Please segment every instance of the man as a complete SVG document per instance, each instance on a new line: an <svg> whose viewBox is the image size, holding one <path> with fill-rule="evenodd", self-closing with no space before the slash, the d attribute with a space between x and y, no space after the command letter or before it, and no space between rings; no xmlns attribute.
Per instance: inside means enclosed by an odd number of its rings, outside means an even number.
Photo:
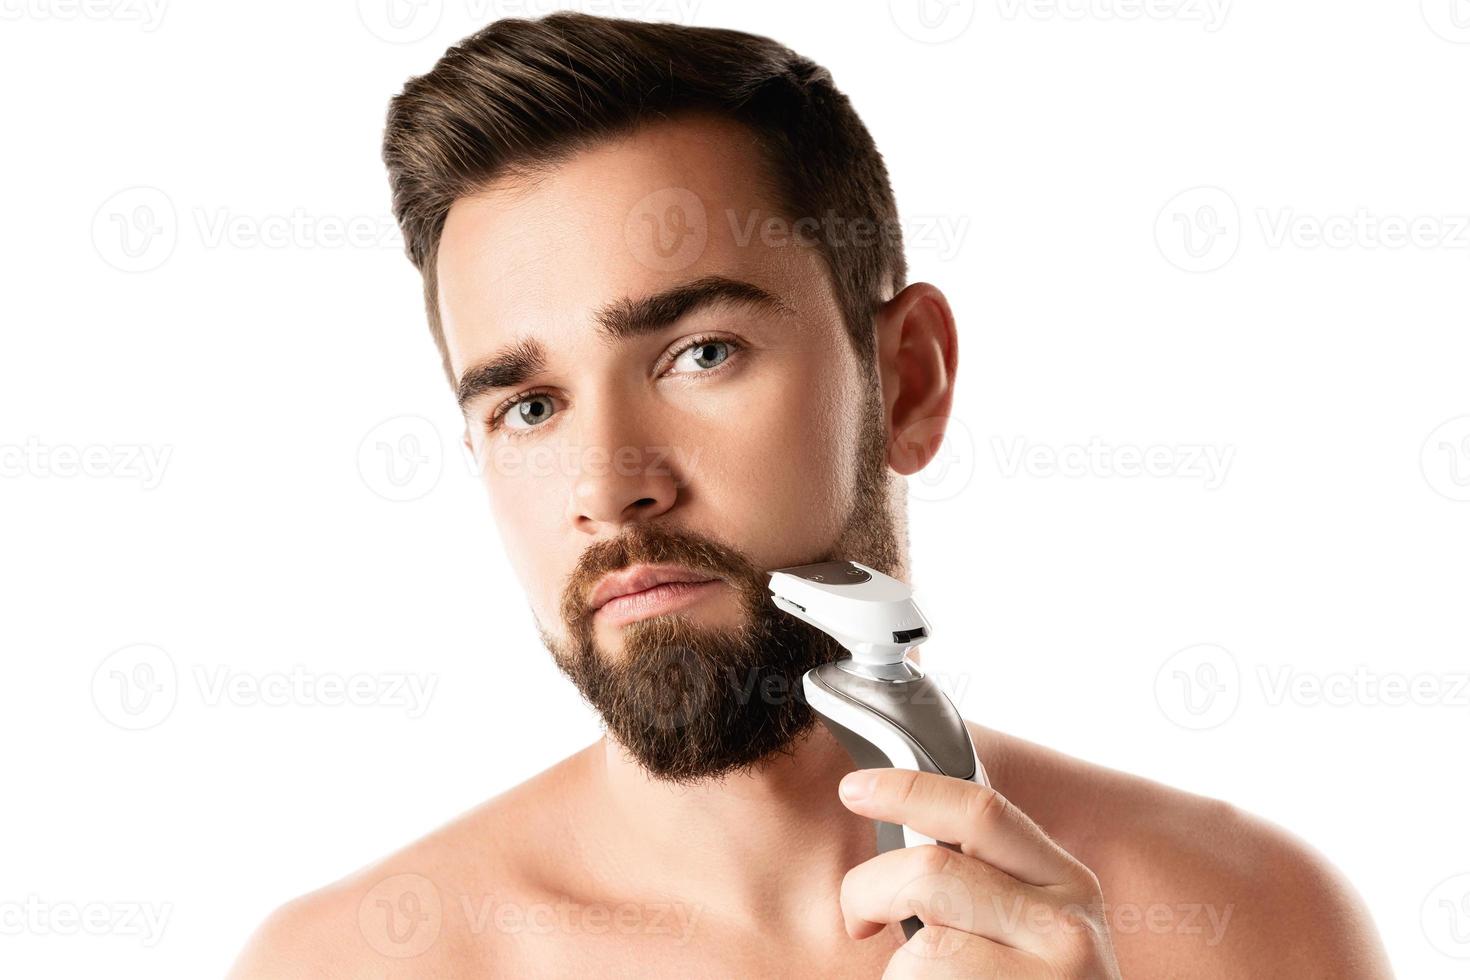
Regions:
<svg viewBox="0 0 1470 980"><path fill-rule="evenodd" d="M908 578L903 480L934 455L954 394L958 342L952 310L933 284L908 283L885 166L865 128L825 71L770 40L740 33L559 14L538 21L502 20L465 40L391 102L384 147L397 217L424 281L428 316L504 541L548 649L606 724L606 737L376 865L283 907L261 927L236 966L235 977L362 976L1382 977L1390 974L1371 921L1347 883L1300 841L1227 805L1088 764L970 724L993 787L890 769L860 772L800 699L801 673L840 654L829 639L773 608L765 588L768 569L844 557ZM915 847L875 856L874 818L908 825L961 848ZM898 923L916 913L926 926L907 942Z"/></svg>

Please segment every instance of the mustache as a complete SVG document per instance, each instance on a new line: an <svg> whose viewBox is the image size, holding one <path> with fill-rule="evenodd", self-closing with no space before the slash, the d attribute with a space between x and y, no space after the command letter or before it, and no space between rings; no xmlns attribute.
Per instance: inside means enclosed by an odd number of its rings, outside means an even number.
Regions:
<svg viewBox="0 0 1470 980"><path fill-rule="evenodd" d="M648 524L634 524L617 537L593 544L585 550L565 585L561 602L563 620L575 627L591 620L589 593L604 575L641 563L682 565L725 582L744 594L748 602L759 604L766 598L769 575L736 549L708 536L685 530Z"/></svg>

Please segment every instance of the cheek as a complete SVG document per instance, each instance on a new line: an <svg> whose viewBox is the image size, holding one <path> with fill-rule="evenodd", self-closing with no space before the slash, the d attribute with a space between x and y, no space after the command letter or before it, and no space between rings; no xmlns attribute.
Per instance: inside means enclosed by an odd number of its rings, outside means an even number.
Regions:
<svg viewBox="0 0 1470 980"><path fill-rule="evenodd" d="M569 489L552 453L542 460L530 453L493 452L482 462L481 480L486 490L492 514L504 550L541 624L554 632L560 631L559 608L561 583L575 565L577 554L560 554L557 549L569 543L565 530L565 503Z"/></svg>
<svg viewBox="0 0 1470 980"><path fill-rule="evenodd" d="M852 434L856 424L832 389L832 380L818 377L777 376L742 389L739 407L707 420L709 436L684 451L699 454L699 462L689 477L697 498L705 501L720 533L750 553L779 561L826 547L840 530L852 506L851 496L856 462Z"/></svg>

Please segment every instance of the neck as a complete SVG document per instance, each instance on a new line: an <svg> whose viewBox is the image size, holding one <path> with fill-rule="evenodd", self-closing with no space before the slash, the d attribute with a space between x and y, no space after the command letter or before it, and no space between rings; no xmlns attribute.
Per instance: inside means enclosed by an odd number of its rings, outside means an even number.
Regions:
<svg viewBox="0 0 1470 980"><path fill-rule="evenodd" d="M734 773L718 781L678 786L654 780L606 736L588 751L590 789L606 815L598 837L607 841L605 852L627 876L621 880L647 894L685 902L708 918L737 921L747 928L798 931L827 936L842 925L838 897L845 872L875 854L874 823L847 810L838 799L837 784L855 766L846 752L818 722L794 744L792 754L777 755L753 771Z"/></svg>

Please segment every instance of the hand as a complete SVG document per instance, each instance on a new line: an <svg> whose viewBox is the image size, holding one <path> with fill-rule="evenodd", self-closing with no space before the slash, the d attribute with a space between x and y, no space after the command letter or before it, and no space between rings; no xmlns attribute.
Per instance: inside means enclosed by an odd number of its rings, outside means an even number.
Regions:
<svg viewBox="0 0 1470 980"><path fill-rule="evenodd" d="M933 844L885 852L849 870L841 886L841 906L848 934L864 940L915 913L926 923L891 959L883 977L982 977L1120 980L1097 876L1048 837L1030 818L992 789L952 777L901 769L866 769L849 774L839 787L843 803L856 814L907 826L934 839L958 844L958 851Z"/></svg>

